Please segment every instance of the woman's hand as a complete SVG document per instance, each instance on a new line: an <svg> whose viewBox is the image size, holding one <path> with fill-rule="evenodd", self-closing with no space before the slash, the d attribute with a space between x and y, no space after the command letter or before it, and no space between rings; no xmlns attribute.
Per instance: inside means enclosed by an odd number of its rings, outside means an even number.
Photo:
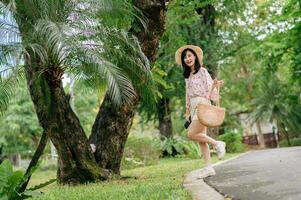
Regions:
<svg viewBox="0 0 301 200"><path fill-rule="evenodd" d="M190 114L190 110L188 109L186 109L185 118L187 121L189 118Z"/></svg>
<svg viewBox="0 0 301 200"><path fill-rule="evenodd" d="M212 89L213 88L215 88L219 86L220 87L224 85L224 81L223 80L219 80L215 78L213 81Z"/></svg>

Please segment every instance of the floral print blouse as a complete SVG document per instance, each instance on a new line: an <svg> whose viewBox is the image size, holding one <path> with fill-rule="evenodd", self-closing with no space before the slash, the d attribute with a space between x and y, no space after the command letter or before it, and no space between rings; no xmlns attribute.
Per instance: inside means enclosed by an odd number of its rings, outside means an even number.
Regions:
<svg viewBox="0 0 301 200"><path fill-rule="evenodd" d="M190 98L193 97L198 96L207 98L211 100L216 101L219 99L219 95L216 88L212 91L211 95L209 97L209 91L210 91L213 84L213 81L208 71L203 67L202 66L196 74L192 74L188 77L190 78L185 79L186 91L186 109L190 109Z"/></svg>

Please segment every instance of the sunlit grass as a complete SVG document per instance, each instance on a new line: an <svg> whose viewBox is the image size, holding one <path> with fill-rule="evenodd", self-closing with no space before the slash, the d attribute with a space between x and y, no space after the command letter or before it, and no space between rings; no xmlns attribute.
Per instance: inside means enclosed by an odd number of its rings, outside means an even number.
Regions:
<svg viewBox="0 0 301 200"><path fill-rule="evenodd" d="M165 159L161 159L159 164L155 165L127 170L122 171L122 176L129 177L121 180L116 180L90 184L72 187L53 184L44 189L45 194L31 199L50 200L56 200L60 199L67 200L115 200L121 200L122 199L127 200L139 199L148 200L161 199L159 200L168 199L191 199L191 198L187 191L182 187L182 182L186 174L191 171L202 167L204 164L202 159L174 158L169 158ZM34 185L55 177L56 173L54 170L46 171L39 171L35 173L29 185ZM236 154L227 154L225 159L235 156ZM213 162L217 162L217 158L213 155Z"/></svg>

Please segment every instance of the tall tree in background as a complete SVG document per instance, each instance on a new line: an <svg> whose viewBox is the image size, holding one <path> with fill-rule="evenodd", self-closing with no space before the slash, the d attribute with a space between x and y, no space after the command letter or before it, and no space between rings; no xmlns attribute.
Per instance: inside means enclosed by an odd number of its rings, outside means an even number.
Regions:
<svg viewBox="0 0 301 200"><path fill-rule="evenodd" d="M289 1L285 2L281 1L267 1L267 7L272 9L266 9L267 16L266 19L267 23L273 24L271 33L267 35L257 47L256 54L259 57L263 57L261 60L261 75L257 74L258 89L252 102L254 105L253 115L255 119L264 118L276 122L279 134L286 139L289 146L290 146L290 137L297 137L301 134L300 130L301 112L300 95L301 91L300 86L300 42L295 42L300 39L301 32L299 19L301 15L301 1ZM272 13L276 11L278 13Z"/></svg>
<svg viewBox="0 0 301 200"><path fill-rule="evenodd" d="M159 51L159 55L158 62L156 62L156 67L160 70L164 72L163 80L166 83L159 85L159 90L163 97L158 102L155 116L159 123L159 130L161 135L168 138L173 136L172 119L172 114L173 108L180 105L173 105L177 103L172 100L176 97L183 99L184 94L183 91L183 78L181 69L174 64L174 53L181 45L190 44L198 45L205 51L205 63L211 73L216 71L216 63L218 59L218 51L217 46L218 41L217 37L217 33L215 25L215 9L212 1L187 1L183 0L181 1L174 1L170 2L169 8L167 15L167 30L161 40L161 47ZM146 106L145 112L150 112L149 108ZM183 116L179 111L176 113Z"/></svg>
<svg viewBox="0 0 301 200"><path fill-rule="evenodd" d="M301 120L297 113L300 111L300 103L298 103L298 98L300 91L298 85L298 79L294 78L299 75L295 67L298 60L298 47L297 38L299 37L298 28L300 23L297 19L300 14L300 4L296 1L250 1L246 3L248 9L243 12L235 18L231 17L224 23L223 28L225 34L221 35L227 43L223 61L222 75L227 82L225 94L225 105L229 111L229 117L226 117L229 126L236 126L229 119L233 119L241 113L245 113L254 115L256 120L261 120L255 122L261 131L260 124L262 121L266 122L269 120L284 123L277 123L279 133L282 133L287 139L288 132L296 134L296 121ZM260 145L264 146L263 134L259 134Z"/></svg>
<svg viewBox="0 0 301 200"><path fill-rule="evenodd" d="M21 80L16 91L19 94L11 100L10 104L3 115L0 118L0 139L0 143L3 147L3 153L6 155L17 153L21 154L23 156L27 156L32 154L28 152L32 152L38 146L39 140L41 136L42 130L39 125L37 117L36 117L33 105L28 93L26 86L25 80Z"/></svg>

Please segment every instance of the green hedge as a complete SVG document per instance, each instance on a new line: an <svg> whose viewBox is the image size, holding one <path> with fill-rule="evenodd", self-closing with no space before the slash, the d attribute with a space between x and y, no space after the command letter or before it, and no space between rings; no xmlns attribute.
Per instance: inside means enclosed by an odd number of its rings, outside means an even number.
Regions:
<svg viewBox="0 0 301 200"><path fill-rule="evenodd" d="M152 138L144 137L130 136L127 141L126 143L122 161L121 165L122 169L129 169L137 167L146 166L156 164L158 163L160 155L160 150L156 148L156 147Z"/></svg>
<svg viewBox="0 0 301 200"><path fill-rule="evenodd" d="M237 133L229 132L219 136L218 139L223 141L226 142L226 149L227 153L235 153L242 152L246 150L246 148L242 141L242 135L239 133Z"/></svg>
<svg viewBox="0 0 301 200"><path fill-rule="evenodd" d="M290 140L291 146L301 146L301 138L293 138L291 139ZM279 144L280 147L288 147L288 143L286 139L284 139L280 141Z"/></svg>

